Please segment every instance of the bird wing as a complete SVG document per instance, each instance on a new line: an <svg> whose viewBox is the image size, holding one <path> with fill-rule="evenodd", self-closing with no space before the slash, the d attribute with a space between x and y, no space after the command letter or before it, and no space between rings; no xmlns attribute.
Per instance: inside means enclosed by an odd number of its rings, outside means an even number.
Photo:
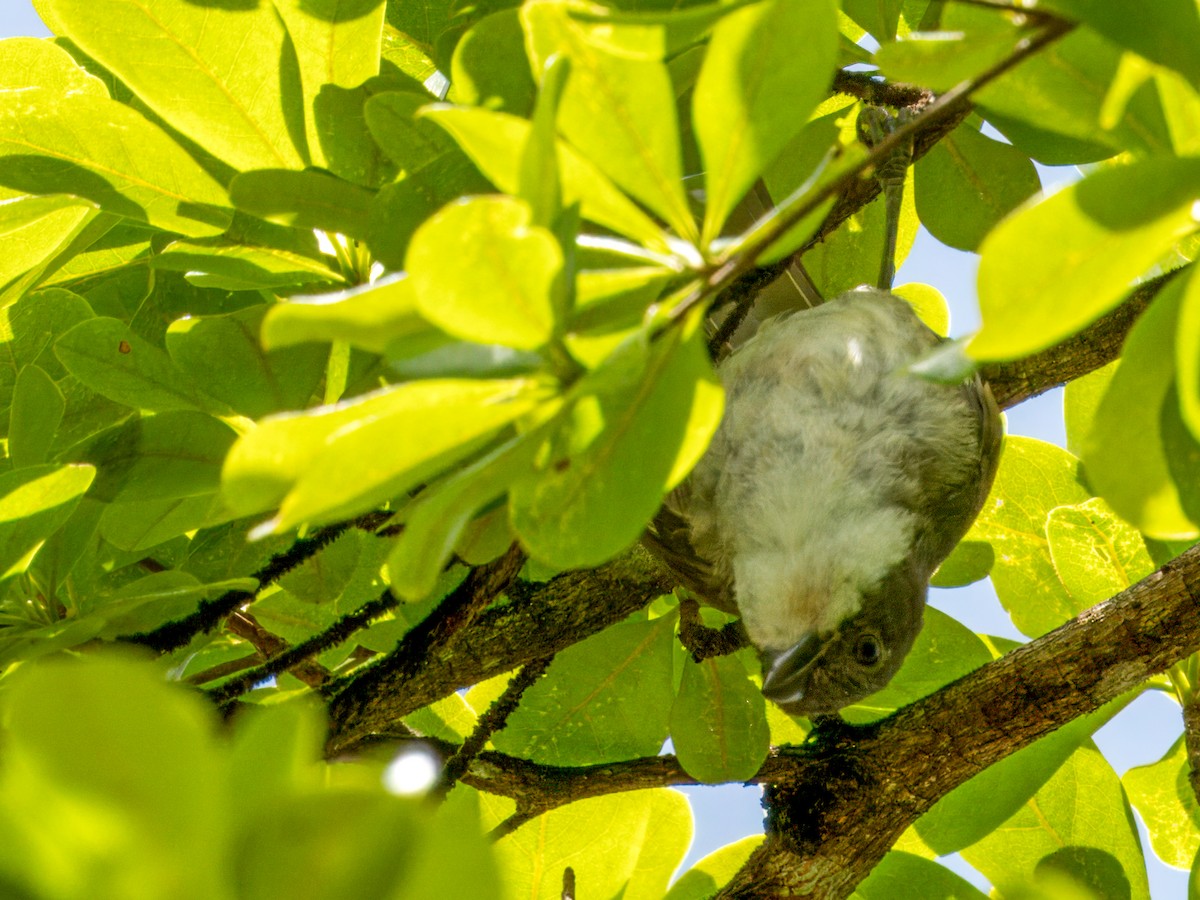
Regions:
<svg viewBox="0 0 1200 900"><path fill-rule="evenodd" d="M730 577L722 578L713 564L696 551L691 538L691 528L682 510L686 505L686 494L690 486L685 482L667 497L659 511L642 536L642 543L667 566L680 582L710 605L731 614L738 614Z"/></svg>

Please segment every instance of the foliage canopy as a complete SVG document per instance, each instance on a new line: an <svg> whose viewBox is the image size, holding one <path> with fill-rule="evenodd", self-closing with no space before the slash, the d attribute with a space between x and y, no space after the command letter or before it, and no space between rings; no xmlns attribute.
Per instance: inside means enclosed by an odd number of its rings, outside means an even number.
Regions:
<svg viewBox="0 0 1200 900"><path fill-rule="evenodd" d="M1200 282L1191 265L1200 214L1200 16L1193 0L1158 0L1131 13L1114 0L1049 0L1022 12L985 0L767 0L722 3L386 0L34 0L56 39L0 41L0 405L0 651L5 737L0 767L0 892L23 897L561 897L568 867L582 896L662 897L689 844L691 814L671 783L803 782L802 759L777 746L804 742L812 726L764 706L753 653L688 654L726 620L705 610L703 627L631 545L704 450L723 412L705 324L716 306L742 304L797 259L827 297L874 278L884 232L871 166L906 138L917 146L897 255L903 259L921 222L944 244L978 253L982 331L926 365L932 378L980 363L1009 405L1066 379L1068 450L1011 436L990 503L936 581L954 587L989 577L1020 631L1037 639L1171 563L1200 585L1187 549L1200 535ZM1060 719L1027 702L1029 726L975 769L946 775L914 815L831 878L816 863L831 834L772 815L770 836L728 846L681 876L668 897L769 896L788 890L879 898L983 895L933 860L957 850L1006 897L1146 897L1149 890L1131 802L1165 863L1190 869L1200 847L1200 807L1188 776L1200 754L1195 635L1168 658ZM934 610L898 679L844 717L874 724L1013 649ZM1165 690L1196 724L1160 762L1117 777L1090 736L1142 690ZM436 804L393 796L383 786L419 742L447 759ZM868 150L854 136L863 104L913 107L919 115L886 146ZM1032 161L1086 166L1080 182L1045 198ZM843 760L857 731L826 724L808 743L821 760ZM898 289L943 329L946 303L929 285ZM747 219L745 198L762 187L772 203ZM1114 666L1150 652L1131 639ZM1121 311L1154 299L1131 329Z"/></svg>

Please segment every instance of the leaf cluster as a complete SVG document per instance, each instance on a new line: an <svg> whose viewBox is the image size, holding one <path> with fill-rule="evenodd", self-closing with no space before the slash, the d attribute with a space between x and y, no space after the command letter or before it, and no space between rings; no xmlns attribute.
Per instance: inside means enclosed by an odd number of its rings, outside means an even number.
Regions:
<svg viewBox="0 0 1200 900"><path fill-rule="evenodd" d="M567 868L587 895L662 896L687 847L691 817L672 783L773 782L768 839L723 849L678 879L668 897L763 896L787 889L876 898L978 893L933 861L957 850L1005 896L1147 895L1145 866L1129 803L1141 811L1161 859L1189 868L1200 844L1200 817L1185 772L1200 743L1179 742L1160 763L1118 777L1091 742L1093 732L1148 686L1192 709L1198 665L1183 647L1168 674L1026 729L981 770L949 778L857 860L816 826L839 792L861 789L852 731L822 731L764 706L752 652L688 655L672 585L631 545L706 448L724 405L709 353L738 322L805 305L795 277L830 297L874 277L885 234L871 169L903 140L916 146L895 262L908 255L920 224L946 245L980 254L981 332L928 372L979 363L1009 404L1067 379L1067 450L1010 436L990 503L934 583L954 587L989 577L1018 630L1036 639L1150 576L1200 537L1200 284L1192 266L1200 189L1200 18L1190 0L1119 14L1116 4L1055 0L1023 12L992 2L773 0L728 3L396 2L389 0L34 0L57 39L0 41L0 407L0 654L7 735L0 779L8 803L0 877L28 896L273 896L560 896ZM1013 649L931 609L917 646L893 685L844 715L864 732ZM447 757L438 812L382 790L383 748L422 741ZM873 150L855 140L856 114L873 103L913 109L913 121ZM897 288L938 331L949 328L945 300L928 284ZM1077 184L1044 198L1033 162L1086 167ZM162 674L238 712L230 734ZM822 758L824 794L784 745L807 741ZM132 642L158 653L137 665L95 651ZM312 700L325 700L329 721L321 764ZM30 665L65 652L85 662Z"/></svg>

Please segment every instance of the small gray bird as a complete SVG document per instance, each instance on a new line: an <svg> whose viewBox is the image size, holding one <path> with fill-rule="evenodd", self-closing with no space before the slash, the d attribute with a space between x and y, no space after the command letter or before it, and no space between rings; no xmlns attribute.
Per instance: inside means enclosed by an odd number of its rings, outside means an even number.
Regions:
<svg viewBox="0 0 1200 900"><path fill-rule="evenodd" d="M997 467L1002 431L998 410L987 386L976 377L960 385L937 384L909 372L908 366L940 342L904 301L885 291L863 287L817 307L771 318L718 368L726 393L726 415L708 451L687 480L670 495L645 540L685 584L713 606L740 615L763 663L763 693L791 715L831 714L883 688L897 672L921 628L929 578L967 530L988 494Z"/></svg>

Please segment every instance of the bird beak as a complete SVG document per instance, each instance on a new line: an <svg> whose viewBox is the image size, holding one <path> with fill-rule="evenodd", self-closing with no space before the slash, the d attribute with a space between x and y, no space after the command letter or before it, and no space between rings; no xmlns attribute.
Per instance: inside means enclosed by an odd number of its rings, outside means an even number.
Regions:
<svg viewBox="0 0 1200 900"><path fill-rule="evenodd" d="M802 701L808 688L809 670L822 653L827 643L816 632L811 632L791 647L778 651L767 650L761 653L763 676L762 692L765 697L784 708Z"/></svg>

